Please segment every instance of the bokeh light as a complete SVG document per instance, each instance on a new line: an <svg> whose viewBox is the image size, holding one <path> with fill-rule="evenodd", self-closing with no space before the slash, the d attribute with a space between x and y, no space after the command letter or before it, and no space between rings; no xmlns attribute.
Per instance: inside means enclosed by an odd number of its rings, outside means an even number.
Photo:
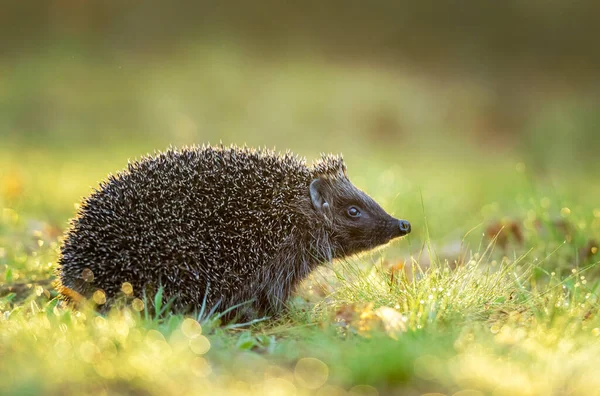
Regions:
<svg viewBox="0 0 600 396"><path fill-rule="evenodd" d="M329 375L329 370L327 365L318 359L312 358L302 358L297 363L295 367L294 374L296 380L299 385L305 388L313 390L320 387L326 383Z"/></svg>

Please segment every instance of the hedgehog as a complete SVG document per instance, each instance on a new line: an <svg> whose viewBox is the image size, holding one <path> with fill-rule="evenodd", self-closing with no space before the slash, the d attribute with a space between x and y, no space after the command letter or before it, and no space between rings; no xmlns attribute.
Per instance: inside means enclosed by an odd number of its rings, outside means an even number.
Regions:
<svg viewBox="0 0 600 396"><path fill-rule="evenodd" d="M306 160L290 152L277 153L273 150L203 145L159 152L129 163L127 169L110 176L83 201L63 240L58 265L58 288L64 299L73 302L75 296L87 299L100 289L106 297L104 307L109 307L123 297L122 287L126 282L135 297L152 296L162 289L162 296L171 302L171 310L179 312L197 312L207 306L227 310L238 306L236 317L274 316L281 312L297 284L319 265L370 250L411 232L411 224L388 215L374 200L350 183L342 155L324 154L309 167Z"/></svg>

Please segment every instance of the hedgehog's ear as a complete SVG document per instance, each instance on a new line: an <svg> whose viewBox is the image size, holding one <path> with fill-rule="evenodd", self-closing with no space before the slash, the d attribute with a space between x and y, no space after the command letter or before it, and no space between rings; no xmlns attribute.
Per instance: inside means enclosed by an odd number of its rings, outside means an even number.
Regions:
<svg viewBox="0 0 600 396"><path fill-rule="evenodd" d="M313 206L318 212L327 212L329 209L329 204L326 200L324 196L324 192L323 190L324 184L320 179L316 179L311 182L310 187L310 195Z"/></svg>

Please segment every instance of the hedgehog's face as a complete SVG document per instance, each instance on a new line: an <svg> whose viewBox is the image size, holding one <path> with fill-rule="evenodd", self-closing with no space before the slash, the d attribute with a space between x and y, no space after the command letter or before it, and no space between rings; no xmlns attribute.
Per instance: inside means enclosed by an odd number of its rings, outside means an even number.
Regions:
<svg viewBox="0 0 600 396"><path fill-rule="evenodd" d="M358 189L346 178L317 178L310 184L310 192L313 208L326 219L331 226L335 257L342 257L368 250L384 244L395 238L403 236L411 232L411 226L407 221L396 219L387 213L370 197Z"/></svg>

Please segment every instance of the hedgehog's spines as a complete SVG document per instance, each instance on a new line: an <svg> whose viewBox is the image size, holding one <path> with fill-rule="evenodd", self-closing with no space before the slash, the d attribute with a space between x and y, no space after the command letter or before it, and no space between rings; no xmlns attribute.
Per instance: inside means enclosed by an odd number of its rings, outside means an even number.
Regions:
<svg viewBox="0 0 600 396"><path fill-rule="evenodd" d="M206 145L169 149L128 161L127 167L116 175L109 175L89 197L85 198L66 235L59 262L62 286L86 296L95 288L102 288L109 299L118 295L122 282L129 281L138 292L156 284L157 279L165 280L165 291L177 297L178 308L198 304L205 295L204 281L217 285L210 293L210 303L223 299L228 306L261 293L257 309L266 311L277 310L296 283L317 263L312 257L322 253L305 251L316 247L311 243L312 236L323 233L314 228L322 227L313 216L307 190L313 176L306 164L306 159L287 151L283 154L267 147L225 147L222 143L216 147ZM82 280L82 272L90 268L95 276L93 283ZM270 189L268 185L279 186L284 188Z"/></svg>
<svg viewBox="0 0 600 396"><path fill-rule="evenodd" d="M322 177L335 179L339 178L346 179L347 175L346 166L344 162L342 154L338 155L328 154L322 153L320 158L314 161L311 168L315 177Z"/></svg>

